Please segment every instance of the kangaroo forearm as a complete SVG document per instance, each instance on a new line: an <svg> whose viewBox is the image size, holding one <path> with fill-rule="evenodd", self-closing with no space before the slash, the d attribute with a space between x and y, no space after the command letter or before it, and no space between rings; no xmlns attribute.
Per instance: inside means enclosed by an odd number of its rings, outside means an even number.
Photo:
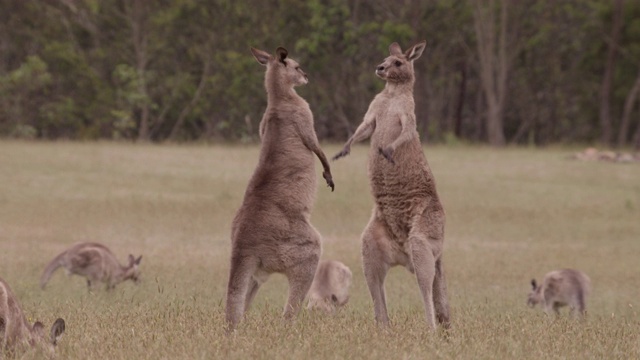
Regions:
<svg viewBox="0 0 640 360"><path fill-rule="evenodd" d="M261 121L259 125L259 136L261 140L264 136L264 133L266 125L265 126L265 121Z"/></svg>
<svg viewBox="0 0 640 360"><path fill-rule="evenodd" d="M394 150L398 148L398 147L412 139L414 136L414 130L413 132L411 128L405 127L400 134L389 146L390 147Z"/></svg>
<svg viewBox="0 0 640 360"><path fill-rule="evenodd" d="M372 135L374 129L373 122L366 121L361 124L356 130L356 131L348 141L347 144L349 146L355 142L359 142L364 140L368 138Z"/></svg>
<svg viewBox="0 0 640 360"><path fill-rule="evenodd" d="M324 171L329 173L331 172L329 163L323 151L318 148L317 151L314 151L316 155L320 161L323 167L323 169Z"/></svg>
<svg viewBox="0 0 640 360"><path fill-rule="evenodd" d="M401 129L400 133L396 139L391 142L387 147L392 149L390 150L394 150L398 147L411 140L417 134L415 130L415 120L414 120L405 114L400 116Z"/></svg>

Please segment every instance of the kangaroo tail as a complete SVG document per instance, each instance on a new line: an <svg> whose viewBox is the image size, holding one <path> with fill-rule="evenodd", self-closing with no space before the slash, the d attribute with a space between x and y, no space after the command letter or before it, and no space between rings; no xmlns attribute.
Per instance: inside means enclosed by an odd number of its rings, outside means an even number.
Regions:
<svg viewBox="0 0 640 360"><path fill-rule="evenodd" d="M41 276L40 283L41 288L44 289L47 283L53 274L59 267L63 266L62 260L67 251L64 251L55 257L46 267Z"/></svg>

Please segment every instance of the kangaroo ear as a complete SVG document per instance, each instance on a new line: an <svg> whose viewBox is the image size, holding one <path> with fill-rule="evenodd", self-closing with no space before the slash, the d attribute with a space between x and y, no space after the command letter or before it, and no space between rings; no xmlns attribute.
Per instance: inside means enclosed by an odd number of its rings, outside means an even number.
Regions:
<svg viewBox="0 0 640 360"><path fill-rule="evenodd" d="M268 53L264 51L251 47L250 49L253 55L258 62L262 65L267 65L267 64L272 58L272 56Z"/></svg>
<svg viewBox="0 0 640 360"><path fill-rule="evenodd" d="M389 51L390 55L401 55L402 53L402 51L400 46L396 41L389 46Z"/></svg>
<svg viewBox="0 0 640 360"><path fill-rule="evenodd" d="M406 51L405 55L408 60L411 61L418 59L422 54L424 50L426 47L426 41L422 41L414 45Z"/></svg>
<svg viewBox="0 0 640 360"><path fill-rule="evenodd" d="M142 257L142 255L140 255L135 261L134 263L137 265L139 265L141 261Z"/></svg>
<svg viewBox="0 0 640 360"><path fill-rule="evenodd" d="M131 254L129 254L128 259L130 265L133 265L135 262L135 257Z"/></svg>
<svg viewBox="0 0 640 360"><path fill-rule="evenodd" d="M65 322L62 318L58 318L54 323L51 328L50 335L50 340L53 345L56 345L59 340L62 336L62 335L65 331Z"/></svg>
<svg viewBox="0 0 640 360"><path fill-rule="evenodd" d="M284 61L288 55L288 51L284 48L283 47L279 47L276 49L276 53L279 61L286 65L286 62Z"/></svg>
<svg viewBox="0 0 640 360"><path fill-rule="evenodd" d="M537 287L537 283L535 279L533 279L532 278L531 283L533 289L534 291Z"/></svg>

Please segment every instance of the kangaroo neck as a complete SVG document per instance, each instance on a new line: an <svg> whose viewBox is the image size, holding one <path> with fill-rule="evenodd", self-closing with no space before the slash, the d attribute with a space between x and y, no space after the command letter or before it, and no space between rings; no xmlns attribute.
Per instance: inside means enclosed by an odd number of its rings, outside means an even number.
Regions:
<svg viewBox="0 0 640 360"><path fill-rule="evenodd" d="M119 282L123 280L126 276L129 269L130 268L120 265L119 264L116 273L114 274L114 278Z"/></svg>
<svg viewBox="0 0 640 360"><path fill-rule="evenodd" d="M287 87L279 86L276 84L267 84L266 89L268 97L268 102L273 103L281 100L285 100L297 98L300 96L296 92L293 87Z"/></svg>
<svg viewBox="0 0 640 360"><path fill-rule="evenodd" d="M383 91L392 96L404 95L413 96L414 81L408 81L410 82L401 83L387 82Z"/></svg>

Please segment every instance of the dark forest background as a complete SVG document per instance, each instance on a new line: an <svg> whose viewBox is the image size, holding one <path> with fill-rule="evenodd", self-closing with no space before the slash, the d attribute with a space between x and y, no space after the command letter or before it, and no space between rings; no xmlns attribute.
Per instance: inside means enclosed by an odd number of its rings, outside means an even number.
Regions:
<svg viewBox="0 0 640 360"><path fill-rule="evenodd" d="M284 45L310 76L310 84L297 90L311 105L320 139L342 142L356 128L374 95L384 86L374 75L375 66L388 54L388 45L395 40L405 48L420 40L427 40L427 50L415 64L417 76L415 92L419 129L424 142L472 142L500 146L511 143L536 145L577 143L640 148L640 1L622 0L444 0L440 1L282 0L0 0L0 136L7 138L68 139L129 139L139 141L254 141L266 101L263 80L264 70L249 53L250 45L271 52Z"/></svg>

